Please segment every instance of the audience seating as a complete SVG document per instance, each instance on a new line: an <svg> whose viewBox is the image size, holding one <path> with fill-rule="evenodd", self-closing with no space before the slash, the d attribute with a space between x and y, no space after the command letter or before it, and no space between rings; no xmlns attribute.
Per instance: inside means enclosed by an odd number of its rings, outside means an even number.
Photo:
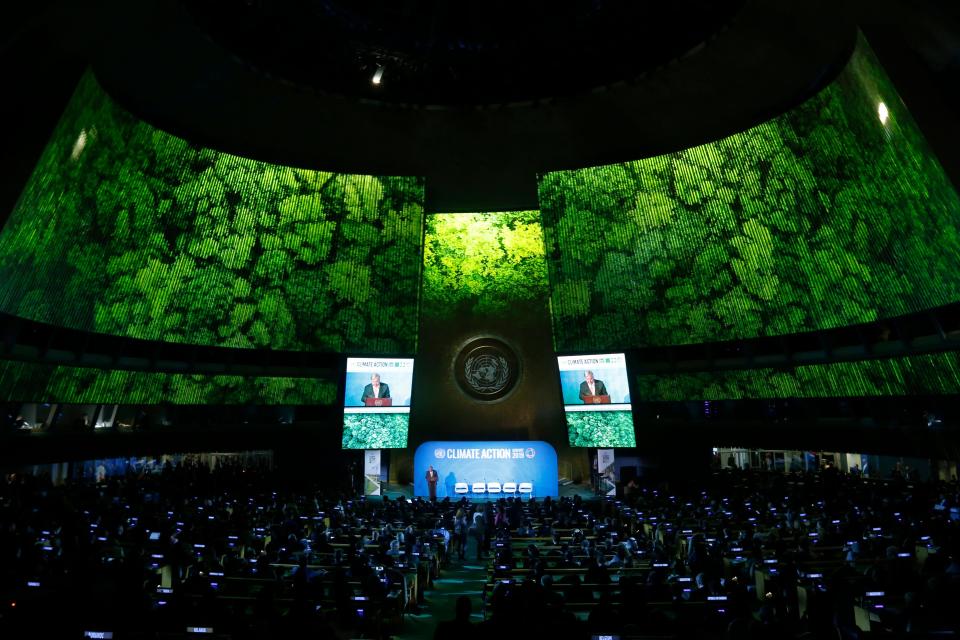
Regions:
<svg viewBox="0 0 960 640"><path fill-rule="evenodd" d="M136 576L121 589L141 596L116 615L129 627L163 636L200 622L226 637L250 637L256 625L270 619L296 621L301 635L377 637L397 632L426 601L426 594L454 557L458 538L451 534L456 510L483 511L477 551L488 555L482 601L485 637L499 637L536 619L550 638L574 631L582 635L724 637L731 624L762 625L788 637L832 625L840 636L901 632L909 626L939 633L952 629L953 603L960 600L957 526L948 507L960 497L956 484L866 480L834 474L797 475L718 472L707 485L639 489L622 500L538 499L508 483L481 483L483 500L350 500L305 490L273 492L271 474L189 468L172 470L164 476L107 481L96 487L77 482L54 488L35 479L1 485L0 513L19 524L1 547L0 568L10 588L1 596L18 603L16 616L0 616L0 635L20 638L14 625L31 611L76 608L79 621L96 609L97 586ZM13 504L36 505L36 509L9 510ZM837 609L826 616L824 602Z"/></svg>

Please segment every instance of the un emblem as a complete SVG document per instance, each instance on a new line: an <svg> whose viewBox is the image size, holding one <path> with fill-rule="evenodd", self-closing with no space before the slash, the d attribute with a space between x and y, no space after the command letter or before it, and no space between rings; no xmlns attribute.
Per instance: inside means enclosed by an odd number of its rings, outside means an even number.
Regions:
<svg viewBox="0 0 960 640"><path fill-rule="evenodd" d="M462 389L474 398L481 400L495 400L507 395L514 385L519 375L519 362L513 351L502 341L492 338L481 338L470 342L458 354L455 364L455 376Z"/></svg>
<svg viewBox="0 0 960 640"><path fill-rule="evenodd" d="M510 369L508 362L503 356L490 354L481 355L468 357L464 364L464 376L469 385L477 392L489 394L501 391L509 379Z"/></svg>

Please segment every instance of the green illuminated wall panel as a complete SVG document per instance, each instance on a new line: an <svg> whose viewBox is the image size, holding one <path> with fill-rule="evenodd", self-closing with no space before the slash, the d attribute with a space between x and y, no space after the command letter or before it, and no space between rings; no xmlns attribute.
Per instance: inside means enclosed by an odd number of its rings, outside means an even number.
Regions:
<svg viewBox="0 0 960 640"><path fill-rule="evenodd" d="M415 352L423 220L423 179L339 174L267 164L193 145L138 120L112 102L88 73L82 80L0 237L0 311L57 325L130 337L217 346L328 351L361 351L387 354Z"/></svg>
<svg viewBox="0 0 960 640"><path fill-rule="evenodd" d="M549 293L542 227L538 211L514 211L506 212L438 213L426 216L420 347L417 357L417 382L414 390L411 429L412 446L429 439L496 439L498 432L525 433L532 439L557 438L556 428L562 428L561 399L554 379L556 367L550 339ZM452 367L458 351L470 341L483 337L495 337L508 345L520 359L520 377L507 396L496 401L479 403L459 386Z"/></svg>
<svg viewBox="0 0 960 640"><path fill-rule="evenodd" d="M907 313L960 300L960 200L864 41L834 83L791 112L741 133L681 152L621 164L550 173L540 178L539 190L549 264L555 347L560 351L655 346L768 336L844 326Z"/></svg>
<svg viewBox="0 0 960 640"><path fill-rule="evenodd" d="M299 378L185 374L99 369L7 361L0 361L0 395L5 401L114 404L179 404L330 405L336 400L337 386L334 381L314 378Z"/></svg>
<svg viewBox="0 0 960 640"><path fill-rule="evenodd" d="M960 393L960 354L951 352L895 358L799 366L790 368L738 370L676 374L637 375L634 391L641 401L680 401L779 398L873 397L880 396L941 395Z"/></svg>
<svg viewBox="0 0 960 640"><path fill-rule="evenodd" d="M542 229L539 212L535 211L447 214L427 216L425 240L423 288L425 317L444 318L460 313L503 315L517 303L537 303L547 297L547 275Z"/></svg>

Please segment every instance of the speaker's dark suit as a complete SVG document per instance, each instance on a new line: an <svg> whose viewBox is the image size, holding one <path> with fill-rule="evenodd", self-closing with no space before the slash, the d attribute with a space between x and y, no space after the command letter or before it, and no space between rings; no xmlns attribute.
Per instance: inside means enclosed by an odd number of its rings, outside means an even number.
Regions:
<svg viewBox="0 0 960 640"><path fill-rule="evenodd" d="M582 382L580 386L579 396L582 402L585 397L592 395L602 396L608 394L604 384L601 380L594 379L595 393L591 394L587 381Z"/></svg>

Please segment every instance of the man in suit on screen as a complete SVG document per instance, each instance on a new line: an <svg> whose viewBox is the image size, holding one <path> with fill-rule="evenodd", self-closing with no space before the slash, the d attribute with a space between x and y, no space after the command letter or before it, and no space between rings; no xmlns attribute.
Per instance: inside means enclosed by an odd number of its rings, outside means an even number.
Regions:
<svg viewBox="0 0 960 640"><path fill-rule="evenodd" d="M367 398L391 398L389 387L386 383L381 383L379 374L375 373L371 375L371 382L364 387L360 403L364 405Z"/></svg>
<svg viewBox="0 0 960 640"><path fill-rule="evenodd" d="M595 380L593 371L586 371L585 376L585 380L580 384L579 397L584 403L589 402L585 399L589 396L602 396L609 395L602 380Z"/></svg>

